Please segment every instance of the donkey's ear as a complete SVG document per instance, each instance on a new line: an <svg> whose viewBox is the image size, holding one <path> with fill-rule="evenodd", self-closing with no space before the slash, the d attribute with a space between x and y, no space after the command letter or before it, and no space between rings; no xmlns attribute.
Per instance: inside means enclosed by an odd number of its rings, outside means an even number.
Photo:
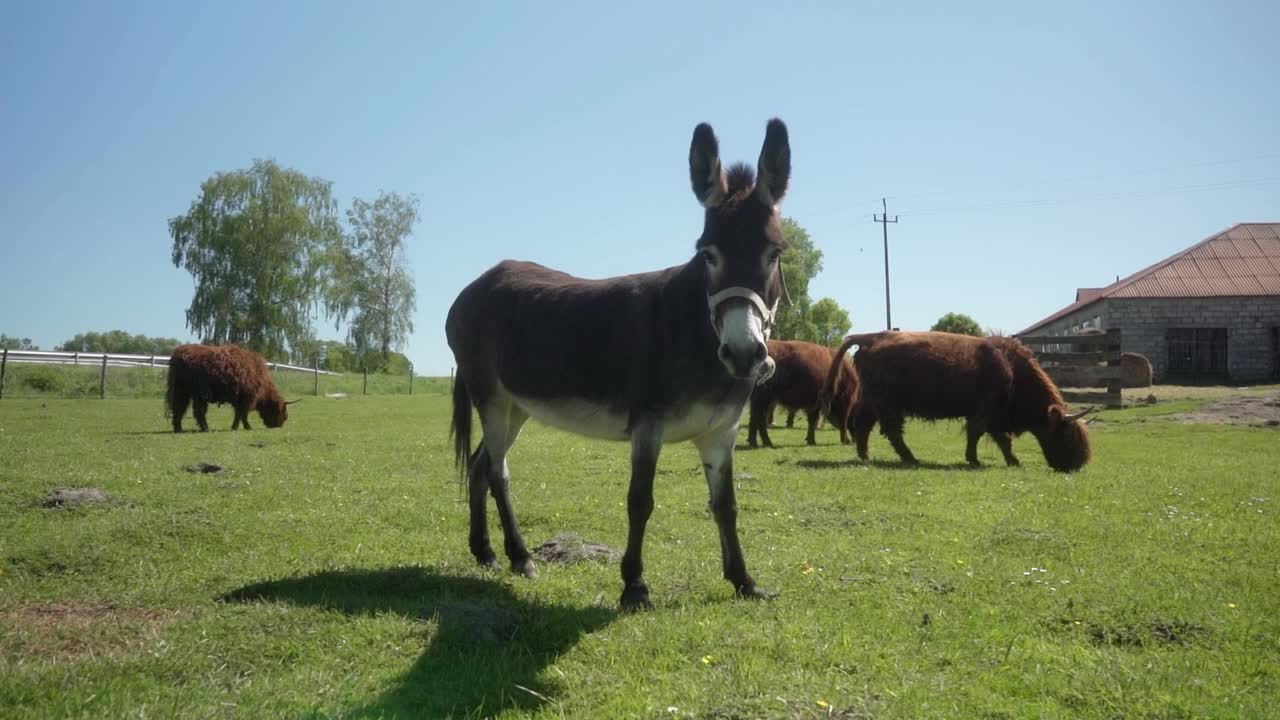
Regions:
<svg viewBox="0 0 1280 720"><path fill-rule="evenodd" d="M693 192L701 204L707 208L713 208L719 205L727 193L727 182L719 156L718 142L710 125L706 123L701 123L694 129L689 155L690 176Z"/></svg>
<svg viewBox="0 0 1280 720"><path fill-rule="evenodd" d="M791 157L787 127L780 119L775 118L770 120L767 126L766 135L758 163L756 193L757 198L768 207L780 203L787 190L791 169Z"/></svg>

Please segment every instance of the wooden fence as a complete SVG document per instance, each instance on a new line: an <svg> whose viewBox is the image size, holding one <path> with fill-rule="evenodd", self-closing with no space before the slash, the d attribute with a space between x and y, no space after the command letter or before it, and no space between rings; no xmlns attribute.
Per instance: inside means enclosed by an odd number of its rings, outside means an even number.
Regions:
<svg viewBox="0 0 1280 720"><path fill-rule="evenodd" d="M107 367L132 367L167 368L170 358L167 356L86 352L31 351L0 349L0 400L4 397L4 380L8 365L18 363L55 365L90 366L100 368L99 397L106 399ZM266 363L272 371L290 371L312 373L315 377L315 394L319 395L319 376L342 374L318 369L318 360L312 368L273 362ZM410 394L412 394L412 366L410 372ZM367 390L367 369L365 385Z"/></svg>
<svg viewBox="0 0 1280 720"><path fill-rule="evenodd" d="M1105 388L1105 392L1064 390L1064 398L1073 403L1103 403L1109 408L1122 408L1121 349L1121 330L1112 328L1104 333L1062 336L1029 335L1016 338L1034 351L1043 368L1060 387Z"/></svg>

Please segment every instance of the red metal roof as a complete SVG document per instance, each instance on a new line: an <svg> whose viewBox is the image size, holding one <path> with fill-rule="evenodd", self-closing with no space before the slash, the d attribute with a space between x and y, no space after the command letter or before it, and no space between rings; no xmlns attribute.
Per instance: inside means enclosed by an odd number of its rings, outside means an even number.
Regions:
<svg viewBox="0 0 1280 720"><path fill-rule="evenodd" d="M1183 298L1261 296L1280 295L1280 223L1241 223L1210 237L1185 250L1101 289L1082 288L1077 291L1077 301L1017 334L1029 333L1105 298Z"/></svg>

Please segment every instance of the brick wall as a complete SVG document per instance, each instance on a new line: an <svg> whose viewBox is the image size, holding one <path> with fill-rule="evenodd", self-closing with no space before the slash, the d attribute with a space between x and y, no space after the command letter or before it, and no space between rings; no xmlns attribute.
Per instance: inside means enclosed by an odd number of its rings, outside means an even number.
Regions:
<svg viewBox="0 0 1280 720"><path fill-rule="evenodd" d="M1156 381L1163 381L1167 367L1166 330L1170 328L1228 328L1228 368L1232 382L1253 382L1270 378L1274 370L1269 328L1280 326L1280 297L1258 297L1170 299L1104 299L1036 330L1035 335L1068 335L1074 325L1101 315L1101 329L1122 329L1122 350L1144 354L1151 360Z"/></svg>
<svg viewBox="0 0 1280 720"><path fill-rule="evenodd" d="M1102 302L1108 306L1103 326L1122 328L1123 350L1145 354L1152 362L1156 380L1163 380L1167 367L1167 352L1165 331L1170 328L1226 328L1228 335L1228 369L1231 381L1250 382L1269 378L1273 371L1270 328L1280 324L1280 297L1239 297L1233 298L1153 299L1109 299Z"/></svg>

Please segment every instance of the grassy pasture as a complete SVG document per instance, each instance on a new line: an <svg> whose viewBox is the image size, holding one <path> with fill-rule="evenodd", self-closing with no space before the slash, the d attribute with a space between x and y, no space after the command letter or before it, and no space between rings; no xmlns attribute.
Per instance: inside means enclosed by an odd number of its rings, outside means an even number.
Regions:
<svg viewBox="0 0 1280 720"><path fill-rule="evenodd" d="M0 400L0 717L270 717L1025 718L1257 718L1273 716L1280 692L1279 434L1274 430L1172 423L1160 405L1104 413L1093 427L1095 461L1075 476L1051 474L1030 437L1015 443L1026 467L1005 469L989 442L980 447L987 469L966 470L960 425L911 423L906 438L926 466L899 469L882 437L872 439L873 464L860 467L830 429L819 433L819 448L803 447L803 429L772 431L779 448L738 453L740 524L749 567L761 584L783 594L771 603L737 601L720 575L718 545L696 454L690 446L668 446L661 461L645 562L656 611L626 617L615 612L620 583L617 563L541 564L536 582L475 568L466 548L466 514L449 457L447 399L440 394L307 399L280 431L229 432L230 409L211 409L212 433L172 435L154 397L136 400ZM566 435L531 423L511 456L517 514L532 546L567 530L620 549L625 541L626 447ZM101 487L112 500L74 509L45 508L39 501L59 485ZM197 461L224 465L220 475L186 472ZM1169 407L1195 406L1192 396Z"/></svg>

